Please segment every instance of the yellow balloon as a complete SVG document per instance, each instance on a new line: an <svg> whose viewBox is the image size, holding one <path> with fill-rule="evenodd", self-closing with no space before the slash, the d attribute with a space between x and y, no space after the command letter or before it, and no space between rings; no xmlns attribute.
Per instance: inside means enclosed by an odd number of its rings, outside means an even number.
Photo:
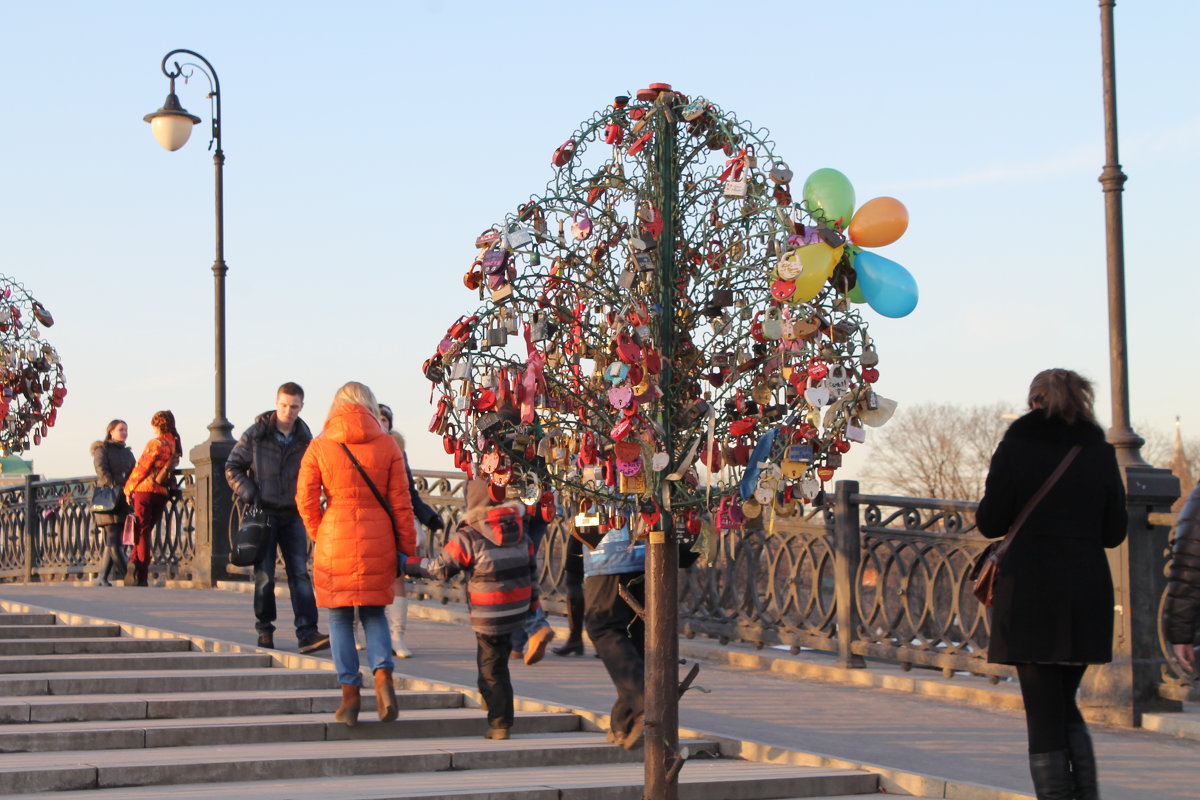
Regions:
<svg viewBox="0 0 1200 800"><path fill-rule="evenodd" d="M823 242L819 242L801 247L796 251L798 257L806 272L811 270L812 274L823 274L822 280L826 280L831 276L836 265L840 259L844 245L834 248Z"/></svg>
<svg viewBox="0 0 1200 800"><path fill-rule="evenodd" d="M897 199L885 196L872 199L863 204L855 213L848 228L849 237L854 244L865 247L880 247L893 243L903 235L908 227L909 217L906 207Z"/></svg>

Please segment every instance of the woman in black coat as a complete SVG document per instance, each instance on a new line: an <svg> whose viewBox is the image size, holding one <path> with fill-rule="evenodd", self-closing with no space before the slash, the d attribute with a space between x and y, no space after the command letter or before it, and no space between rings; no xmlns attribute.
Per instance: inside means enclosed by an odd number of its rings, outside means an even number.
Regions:
<svg viewBox="0 0 1200 800"><path fill-rule="evenodd" d="M1093 392L1090 382L1070 370L1054 369L1038 373L1029 389L1030 412L1012 423L994 454L976 521L981 534L992 539L1004 536L1024 508L1076 444L1083 448L1014 536L1000 569L995 587L988 661L1016 665L1026 712L1031 770L1038 799L1098 798L1095 761L1088 732L1074 699L1087 665L1111 662L1114 599L1112 579L1104 549L1118 546L1126 536L1125 494L1113 447L1107 441L1092 412Z"/></svg>
<svg viewBox="0 0 1200 800"><path fill-rule="evenodd" d="M122 420L117 419L108 423L105 440L92 443L91 447L98 486L110 486L118 488L118 504L112 513L93 513L93 520L100 527L105 539L105 547L97 582L103 586L111 586L111 580L124 578L127 569L122 542L122 534L125 518L130 510L125 498L123 487L136 463L136 457L125 443L128 435L128 425Z"/></svg>
<svg viewBox="0 0 1200 800"><path fill-rule="evenodd" d="M1172 560L1169 569L1166 614L1167 638L1181 664L1188 672L1195 673L1197 664L1195 647L1197 631L1200 624L1200 483L1189 496L1179 515L1174 539Z"/></svg>

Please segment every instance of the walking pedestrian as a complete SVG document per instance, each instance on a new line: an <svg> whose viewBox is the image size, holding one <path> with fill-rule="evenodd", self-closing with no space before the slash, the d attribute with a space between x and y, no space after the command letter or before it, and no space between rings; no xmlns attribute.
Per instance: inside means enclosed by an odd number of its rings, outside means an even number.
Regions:
<svg viewBox="0 0 1200 800"><path fill-rule="evenodd" d="M631 536L631 514L619 527L610 528L592 549L583 549L585 627L598 656L603 662L617 693L610 715L609 741L630 750L641 746L644 723L645 622L621 595L621 587L644 608L646 543ZM680 569L690 567L699 556L680 541L679 563ZM592 534L577 530L577 534L585 541L595 540Z"/></svg>
<svg viewBox="0 0 1200 800"><path fill-rule="evenodd" d="M406 443L401 433L394 428L394 416L391 408L384 404L379 404L380 418L385 430L396 442L404 458L404 464L414 516L419 523L431 533L444 530L444 522L436 510L422 500L412 475L411 466L407 458ZM394 656L407 659L413 655L405 642L407 624L408 606L405 583L405 576L399 575L395 582L395 598L392 604L387 607L386 612L390 628ZM424 537L418 529L416 547L422 547Z"/></svg>
<svg viewBox="0 0 1200 800"><path fill-rule="evenodd" d="M150 423L157 435L148 442L125 483L124 489L136 520L132 558L136 586L148 586L148 575L153 531L162 517L172 489L176 486L174 473L181 457L182 448L173 413L168 410L155 412Z"/></svg>
<svg viewBox="0 0 1200 800"><path fill-rule="evenodd" d="M127 568L122 539L124 523L130 509L124 493L124 486L138 459L127 445L128 425L124 420L114 419L107 426L104 440L95 442L91 445L97 486L112 487L117 490L118 505L109 513L94 512L93 518L104 539L104 548L97 583L102 586L112 586L112 580L124 578Z"/></svg>
<svg viewBox="0 0 1200 800"><path fill-rule="evenodd" d="M353 629L356 612L364 626L368 664L373 673L380 721L394 721L398 712L392 678L394 664L384 607L392 602L399 563L415 552L415 530L403 455L392 438L381 428L377 401L369 388L358 382L348 382L337 391L321 434L313 440L302 458L295 501L310 538L314 539L314 582L317 605L328 609L332 653L343 697L334 719L352 727L357 723L362 680Z"/></svg>
<svg viewBox="0 0 1200 800"><path fill-rule="evenodd" d="M265 512L268 530L254 566L254 590L253 603L259 647L273 649L277 610L275 594L276 551L282 554L287 577L299 653L311 653L329 647L329 637L318 630L318 614L308 562L308 537L296 504L297 481L303 456L312 439L311 430L299 416L304 404L304 391L296 382L286 382L277 389L274 410L260 414L240 438L226 461L225 478L238 499L245 507L258 506Z"/></svg>
<svg viewBox="0 0 1200 800"><path fill-rule="evenodd" d="M528 609L539 607L536 583L536 550L526 534L525 507L519 500L499 502L491 497L487 481L477 479L468 483L466 495L467 510L461 522L436 558L407 562L406 574L445 580L460 572L468 574L469 618L477 640L478 687L486 706L489 728L484 738L496 740L508 739L514 719L514 696L508 665L511 648L511 633L522 626Z"/></svg>
<svg viewBox="0 0 1200 800"><path fill-rule="evenodd" d="M584 622L583 559L583 543L572 535L567 542L564 570L564 582L567 598L567 616L569 631L567 640L560 646L552 649L553 653L560 656L574 655L579 656L585 655L582 635Z"/></svg>
<svg viewBox="0 0 1200 800"><path fill-rule="evenodd" d="M1125 494L1114 450L1093 417L1093 385L1075 372L1055 368L1035 375L1028 392L1029 412L1012 423L995 452L976 517L979 531L988 538L1004 537L1023 512L1026 520L1013 535L995 582L989 662L1015 665L1025 706L1030 770L1039 800L1098 799L1097 769L1090 736L1076 703L1076 694L1087 666L1112 661L1114 588L1104 549L1118 546L1126 536Z"/></svg>
<svg viewBox="0 0 1200 800"><path fill-rule="evenodd" d="M1187 672L1195 674L1197 670L1196 646L1198 629L1200 625L1200 483L1192 491L1178 516L1169 573L1166 613L1167 637L1179 662Z"/></svg>

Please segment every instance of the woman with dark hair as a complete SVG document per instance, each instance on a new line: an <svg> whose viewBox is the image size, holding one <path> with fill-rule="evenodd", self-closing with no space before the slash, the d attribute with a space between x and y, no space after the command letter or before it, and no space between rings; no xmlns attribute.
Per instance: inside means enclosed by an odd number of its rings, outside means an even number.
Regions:
<svg viewBox="0 0 1200 800"><path fill-rule="evenodd" d="M123 524L130 509L123 492L124 485L135 465L136 459L126 443L128 435L128 425L124 420L114 419L107 425L105 439L92 443L91 450L97 477L96 486L120 488L117 507L110 513L94 513L92 518L103 534L105 547L98 576L98 585L110 586L113 579L124 578L127 566L122 544Z"/></svg>
<svg viewBox="0 0 1200 800"><path fill-rule="evenodd" d="M145 447L142 454L125 483L125 496L129 498L136 518L132 559L137 586L147 586L152 533L163 515L171 488L175 485L174 472L180 460L182 448L173 413L165 409L154 414L150 423L157 434Z"/></svg>
<svg viewBox="0 0 1200 800"><path fill-rule="evenodd" d="M995 451L976 518L979 531L988 538L1004 537L1024 511L1026 519L1012 537L996 578L988 661L1016 666L1025 707L1031 772L1038 800L1098 799L1096 763L1089 734L1075 699L1087 665L1112 661L1114 588L1104 549L1118 546L1126 536L1125 494L1114 451L1093 417L1093 388L1086 379L1067 369L1050 369L1035 375L1028 393L1030 412L1013 422Z"/></svg>

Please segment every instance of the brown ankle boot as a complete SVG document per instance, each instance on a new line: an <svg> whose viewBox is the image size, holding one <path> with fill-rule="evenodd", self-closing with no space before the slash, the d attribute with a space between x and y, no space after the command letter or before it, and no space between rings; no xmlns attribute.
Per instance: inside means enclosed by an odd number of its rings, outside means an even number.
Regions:
<svg viewBox="0 0 1200 800"><path fill-rule="evenodd" d="M361 705L360 686L342 684L342 700L341 705L335 713L335 720L344 723L348 728L356 725Z"/></svg>
<svg viewBox="0 0 1200 800"><path fill-rule="evenodd" d="M392 679L392 669L380 669L375 672L375 689L377 704L377 710L381 721L388 722L395 720L398 714L397 702Z"/></svg>

